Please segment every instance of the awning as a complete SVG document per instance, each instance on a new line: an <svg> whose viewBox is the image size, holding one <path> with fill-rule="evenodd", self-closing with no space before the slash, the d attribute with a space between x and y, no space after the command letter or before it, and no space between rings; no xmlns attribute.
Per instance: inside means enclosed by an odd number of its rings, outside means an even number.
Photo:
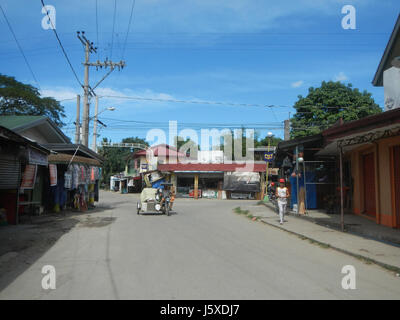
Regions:
<svg viewBox="0 0 400 320"><path fill-rule="evenodd" d="M49 163L58 164L67 164L71 163L85 164L100 167L101 165L100 161L93 159L80 156L75 156L68 154L59 153L57 154L52 154L48 156L48 161ZM72 158L72 162L71 161Z"/></svg>
<svg viewBox="0 0 400 320"><path fill-rule="evenodd" d="M367 131L350 134L346 136L330 140L328 144L322 149L315 154L318 156L324 156L339 155L339 148L342 147L344 152L347 152L358 147L363 144L370 143L382 139L400 135L400 124L393 124L384 127L380 127L375 129L371 129Z"/></svg>

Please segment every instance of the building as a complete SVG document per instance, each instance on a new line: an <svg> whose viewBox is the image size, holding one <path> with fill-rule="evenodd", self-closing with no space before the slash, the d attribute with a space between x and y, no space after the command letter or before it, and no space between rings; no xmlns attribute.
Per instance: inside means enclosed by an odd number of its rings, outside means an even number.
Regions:
<svg viewBox="0 0 400 320"><path fill-rule="evenodd" d="M384 86L385 112L400 107L400 15L399 15L396 23L390 38L384 52L373 80L372 82L374 86Z"/></svg>
<svg viewBox="0 0 400 320"><path fill-rule="evenodd" d="M35 180L35 187L31 190L24 190L25 197L34 199L35 204L39 204L39 211L53 211L57 212L62 208L67 206L79 209L84 209L98 201L98 197L99 181L101 173L101 166L103 159L96 153L82 145L76 145L72 144L69 138L59 129L55 123L45 116L0 116L0 124L10 130L52 152L47 158L48 165L38 167Z"/></svg>
<svg viewBox="0 0 400 320"><path fill-rule="evenodd" d="M231 163L193 163L159 164L157 169L170 178L167 179L176 187L177 196L194 198L196 199L202 197L224 199L235 199L239 198L248 199L257 199L261 200L263 197L262 192L265 178L263 174L266 170L265 162L257 163L246 163L235 162Z"/></svg>
<svg viewBox="0 0 400 320"><path fill-rule="evenodd" d="M123 175L113 177L110 182L112 188L123 193L132 186L132 190L138 191L139 178L143 187L158 187L163 182L172 182L175 188L178 197L198 198L202 197L224 199L235 198L262 199L265 182L266 162L262 161L242 162L225 162L222 150L198 151L196 160L191 156L180 152L174 147L165 144L161 144L134 153L128 157L125 171ZM270 169L270 174L277 176L277 170ZM265 152L264 148L256 152Z"/></svg>
<svg viewBox="0 0 400 320"><path fill-rule="evenodd" d="M344 206L350 208L355 214L365 217L378 223L389 227L400 228L400 108L392 110L340 125L332 127L322 132L325 142L324 148L317 153L321 155L335 155L339 158L341 152L343 155L342 167Z"/></svg>
<svg viewBox="0 0 400 320"><path fill-rule="evenodd" d="M285 179L290 192L290 207L295 209L298 205L299 213L304 213L306 209L324 209L331 212L334 208L332 203L327 195L335 195L335 190L337 182L336 163L335 155L322 155L317 153L322 149L324 142L323 136L318 134L280 142L275 152L275 157L274 166L279 168L279 176ZM298 157L299 161L295 161Z"/></svg>
<svg viewBox="0 0 400 320"><path fill-rule="evenodd" d="M11 224L16 224L19 220L19 216L25 209L34 210L36 205L40 205L40 193L38 189L38 181L36 178L37 171L47 167L50 151L37 143L26 138L0 125L0 209L2 216L0 220L2 224L6 223Z"/></svg>

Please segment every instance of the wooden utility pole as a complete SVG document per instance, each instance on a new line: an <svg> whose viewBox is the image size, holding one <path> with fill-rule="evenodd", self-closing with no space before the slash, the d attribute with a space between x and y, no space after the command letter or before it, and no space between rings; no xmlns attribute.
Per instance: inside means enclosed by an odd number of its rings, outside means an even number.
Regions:
<svg viewBox="0 0 400 320"><path fill-rule="evenodd" d="M90 113L89 96L96 96L94 90L117 66L119 70L125 66L125 62L121 61L117 63L112 62L107 59L103 62L98 61L94 63L90 63L90 53L97 53L97 48L93 47L93 42L90 42L85 36L85 31L79 32L78 30L77 35L78 38L85 47L85 61L83 62L84 68L84 104L82 122L82 144L87 147L88 145L89 129ZM105 67L105 68L110 67L110 69L102 79L92 88L90 87L89 82L89 66L95 66L97 71L100 66L100 68Z"/></svg>
<svg viewBox="0 0 400 320"><path fill-rule="evenodd" d="M80 95L77 95L77 106L76 115L76 119L75 126L76 124L75 139L75 144L79 144L80 142Z"/></svg>
<svg viewBox="0 0 400 320"><path fill-rule="evenodd" d="M97 129L98 105L98 96L96 96L95 109L94 121L93 132L92 150L96 152L97 152Z"/></svg>

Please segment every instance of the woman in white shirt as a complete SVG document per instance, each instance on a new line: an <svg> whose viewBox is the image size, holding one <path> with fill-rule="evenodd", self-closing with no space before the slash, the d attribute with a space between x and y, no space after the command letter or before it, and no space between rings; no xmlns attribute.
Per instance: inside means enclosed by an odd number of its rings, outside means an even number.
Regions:
<svg viewBox="0 0 400 320"><path fill-rule="evenodd" d="M287 199L289 196L289 192L287 187L285 187L285 182L284 178L279 180L280 184L278 188L277 186L276 193L276 194L279 210L280 224L283 224L284 220L284 216L286 211L287 203Z"/></svg>

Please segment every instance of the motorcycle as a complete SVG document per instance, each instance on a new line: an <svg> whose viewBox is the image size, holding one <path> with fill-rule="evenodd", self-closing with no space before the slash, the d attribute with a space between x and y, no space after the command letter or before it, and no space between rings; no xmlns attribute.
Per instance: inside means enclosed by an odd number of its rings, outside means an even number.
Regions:
<svg viewBox="0 0 400 320"><path fill-rule="evenodd" d="M172 183L164 183L160 185L164 188L159 188L155 189L147 188L142 192L150 193L152 190L154 196L149 196L149 199L137 203L137 214L146 213L162 213L169 216L172 209L174 198L173 194L171 191Z"/></svg>

